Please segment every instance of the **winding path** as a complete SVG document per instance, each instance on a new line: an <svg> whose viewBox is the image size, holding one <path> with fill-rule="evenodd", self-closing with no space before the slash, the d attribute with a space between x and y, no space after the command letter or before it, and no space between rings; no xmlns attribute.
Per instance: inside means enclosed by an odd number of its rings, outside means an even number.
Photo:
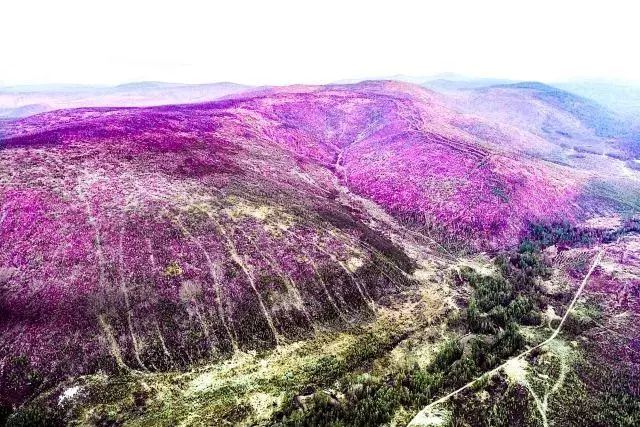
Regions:
<svg viewBox="0 0 640 427"><path fill-rule="evenodd" d="M435 406L444 402L450 398L471 387L483 378L493 375L503 369L509 364L521 359L535 350L548 344L555 339L560 332L569 314L573 309L578 299L582 293L591 275L600 262L605 251L604 249L601 249L596 256L589 270L583 279L580 285L567 309L558 326L553 332L549 338L537 345L509 359L497 367L481 375L475 379L454 391L434 401L426 406L409 422L408 427L415 427L429 425L427 423L429 410Z"/></svg>

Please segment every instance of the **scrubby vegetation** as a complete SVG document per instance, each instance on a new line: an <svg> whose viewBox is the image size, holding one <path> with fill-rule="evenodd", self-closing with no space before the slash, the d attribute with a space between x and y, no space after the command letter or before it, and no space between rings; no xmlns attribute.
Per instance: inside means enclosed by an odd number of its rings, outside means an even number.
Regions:
<svg viewBox="0 0 640 427"><path fill-rule="evenodd" d="M560 219L578 218L597 203L584 193L586 174L527 154L540 140L467 114L459 114L428 91L396 82L363 82L353 86L269 89L212 103L139 108L59 110L3 124L0 160L0 418L16 425L56 424L61 416L83 425L144 425L215 424L256 421L285 425L371 425L405 421L421 406L494 367L541 336L541 310L548 305L563 306L569 296L558 285L549 296L542 290L551 273L546 255L580 245L585 254L595 242L618 240L621 231L591 231ZM54 411L66 382L84 387L74 411ZM571 318L566 327L569 334L587 330L592 323ZM634 287L621 285L620 306L634 298ZM587 255L570 261L577 277L587 265ZM621 191L613 180L601 191L617 196ZM639 230L638 222L627 221L624 231ZM513 388L506 397L516 399L523 390ZM622 408L633 408L633 402L620 398ZM489 267L481 251L496 259ZM394 325L375 329L381 319Z"/></svg>
<svg viewBox="0 0 640 427"><path fill-rule="evenodd" d="M535 247L524 249L507 253L496 260L497 273L493 275L483 275L465 266L453 275L458 285L472 288L472 294L464 314L449 323L451 328L459 330L460 334L470 334L463 340L453 338L444 342L425 367L417 364L383 373L371 373L361 366L354 371L349 370L327 389L308 389L309 394L302 398L300 394L293 395L274 417L274 425L287 426L308 426L323 425L346 426L367 426L384 424L391 421L401 408L408 410L407 414L417 410L447 391L456 388L481 375L524 347L527 342L519 329L521 325L536 325L540 323L539 307L535 298L535 287L530 286L539 276L548 274L548 268ZM334 363L323 360L318 369L336 371ZM495 419L503 419L507 415L503 413Z"/></svg>
<svg viewBox="0 0 640 427"><path fill-rule="evenodd" d="M63 413L61 411L41 406L29 406L11 415L6 421L6 427L61 427L65 425Z"/></svg>
<svg viewBox="0 0 640 427"><path fill-rule="evenodd" d="M598 240L603 235L602 231L577 227L573 224L567 221L552 223L534 223L530 225L527 237L520 246L520 252L529 252L533 250L538 250L553 245L565 245L569 246L590 244Z"/></svg>
<svg viewBox="0 0 640 427"><path fill-rule="evenodd" d="M518 384L511 384L501 377L492 377L483 384L473 389L452 398L451 403L451 420L446 427L460 427L464 426L483 427L498 426L541 427L542 423L537 418L534 404L525 387Z"/></svg>
<svg viewBox="0 0 640 427"><path fill-rule="evenodd" d="M346 375L338 381L338 391L332 392L320 390L312 394L307 401L301 404L299 399L294 398L289 400L288 404L277 413L275 425L288 426L305 426L328 425L360 426L379 425L388 422L399 406L416 407L428 403L446 384L456 382L461 369L460 360L463 350L457 342L449 341L442 346L431 365L425 369L415 365L406 370L395 372L385 377L381 377L364 373L354 373Z"/></svg>
<svg viewBox="0 0 640 427"><path fill-rule="evenodd" d="M222 384L185 399L180 393L165 391L187 388L196 379L185 376L180 380L157 376L158 383L147 390L142 377L133 376L89 385L82 406L93 408L91 412L76 412L73 416L93 424L173 425L188 417L194 407L198 408L198 422L248 422L258 415L250 397L265 394L271 396L267 418L261 418L263 424L286 426L328 425L339 426L401 425L409 421L418 410L448 392L476 378L483 378L477 384L447 403L452 425L540 425L540 416L528 389L499 375L491 377L481 375L547 335L535 326L541 325L541 312L550 297L542 292L541 281L550 278L550 264L542 251L551 240L531 239L514 250L502 253L494 258L493 265L478 269L463 266L451 272L449 280L462 295L467 295L464 308L449 315L445 339L421 361L410 359L405 363L390 362L390 354L408 338L416 339L407 329L382 328L374 330L356 327L350 331L350 337L339 351L327 352L324 348L306 349L299 354L314 356L292 368L272 371L276 374L244 383ZM592 390L583 376L571 371L566 380L573 390L590 390L590 405L600 408L598 414L590 409L580 416L599 426L607 416L621 425L631 425L636 420L637 406L632 394L623 390L604 392L599 388ZM565 334L581 334L602 318L597 306L583 305L565 323ZM563 391L553 396L548 412L556 420L566 420L569 424L580 417L567 414L563 408L580 403ZM11 421L36 420L46 416L56 421L57 414L44 412L38 405L28 405L14 415ZM553 378L558 375L557 365L534 365L542 352L531 353L532 372ZM257 281L261 288L285 289L287 283L266 274Z"/></svg>
<svg viewBox="0 0 640 427"><path fill-rule="evenodd" d="M554 418L558 424L567 425L611 426L632 427L640 425L640 392L637 388L638 380L638 375L622 364L612 366L602 357L587 350L568 375L565 385L565 392L561 393L550 409Z"/></svg>

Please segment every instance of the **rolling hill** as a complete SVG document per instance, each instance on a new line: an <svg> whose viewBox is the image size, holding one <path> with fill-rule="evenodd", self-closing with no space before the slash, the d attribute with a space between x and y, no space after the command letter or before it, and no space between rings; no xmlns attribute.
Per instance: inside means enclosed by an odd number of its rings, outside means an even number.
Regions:
<svg viewBox="0 0 640 427"><path fill-rule="evenodd" d="M38 393L74 377L99 373L157 373L182 371L245 354L275 351L332 331L340 331L381 318L380 310L443 278L436 273L464 257L505 252L519 246L535 224L577 224L603 213L593 206L603 206L608 214L621 214L620 197L594 192L594 182L620 190L620 181L632 188L639 171L628 168L618 177L583 159L576 163L557 160L563 150L607 147L607 162L624 162L630 159L625 147L614 142L625 133L619 122L594 103L539 84L520 84L462 91L449 97L407 83L372 81L353 85L297 86L261 89L206 103L144 107L88 107L51 111L3 123L0 147L0 395L5 406L17 407ZM151 90L171 94L172 88L145 85L123 88L128 93Z"/></svg>
<svg viewBox="0 0 640 427"><path fill-rule="evenodd" d="M146 106L210 101L229 95L249 90L250 87L232 83L196 84L180 84L156 82L139 82L113 86L84 86L80 85L60 86L18 86L0 87L0 119L12 119L26 117L35 114L59 109L83 107L118 106Z"/></svg>

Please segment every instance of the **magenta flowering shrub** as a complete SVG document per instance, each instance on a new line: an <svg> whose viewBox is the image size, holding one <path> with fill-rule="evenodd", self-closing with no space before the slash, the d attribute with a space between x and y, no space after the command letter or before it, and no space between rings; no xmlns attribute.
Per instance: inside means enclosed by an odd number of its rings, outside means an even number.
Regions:
<svg viewBox="0 0 640 427"><path fill-rule="evenodd" d="M599 266L593 272L581 298L582 306L574 315L572 327L585 329L586 343L587 348L596 355L599 363L614 366L617 372L603 380L607 384L615 384L616 376L629 372L631 379L623 384L631 394L637 393L638 368L640 361L640 324L637 319L640 314L640 234L632 231L620 234L616 239L592 250L589 255L593 257L600 248L605 250ZM575 288L579 285L580 277L573 280ZM578 263L583 271L587 268Z"/></svg>
<svg viewBox="0 0 640 427"><path fill-rule="evenodd" d="M0 151L0 376L8 379L18 360L38 374L32 385L66 375L105 369L161 370L184 367L203 359L223 356L239 349L271 347L311 333L316 325L347 324L370 313L377 299L411 285L412 260L383 233L371 229L371 213L357 203L354 194L369 198L394 216L456 236L473 248L498 248L514 243L528 222L572 218L581 180L556 167L521 156L504 141L489 140L462 131L453 124L456 115L438 104L429 92L399 83L378 82L349 86L279 89L207 104L145 108L89 108L51 112L4 124ZM0 395L18 401L29 391L4 380Z"/></svg>

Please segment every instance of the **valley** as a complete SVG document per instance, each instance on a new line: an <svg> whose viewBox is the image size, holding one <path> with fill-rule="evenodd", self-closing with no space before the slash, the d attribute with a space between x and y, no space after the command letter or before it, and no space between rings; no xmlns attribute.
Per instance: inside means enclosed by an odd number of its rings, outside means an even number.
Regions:
<svg viewBox="0 0 640 427"><path fill-rule="evenodd" d="M184 426L231 425L573 425L587 419L591 425L635 425L640 419L638 380L640 343L636 316L640 315L640 170L628 166L636 161L638 140L626 120L594 102L545 85L528 83L436 91L398 81L369 81L347 85L267 87L226 94L224 98L200 103L151 106L87 106L49 111L0 122L0 407L8 425Z"/></svg>

